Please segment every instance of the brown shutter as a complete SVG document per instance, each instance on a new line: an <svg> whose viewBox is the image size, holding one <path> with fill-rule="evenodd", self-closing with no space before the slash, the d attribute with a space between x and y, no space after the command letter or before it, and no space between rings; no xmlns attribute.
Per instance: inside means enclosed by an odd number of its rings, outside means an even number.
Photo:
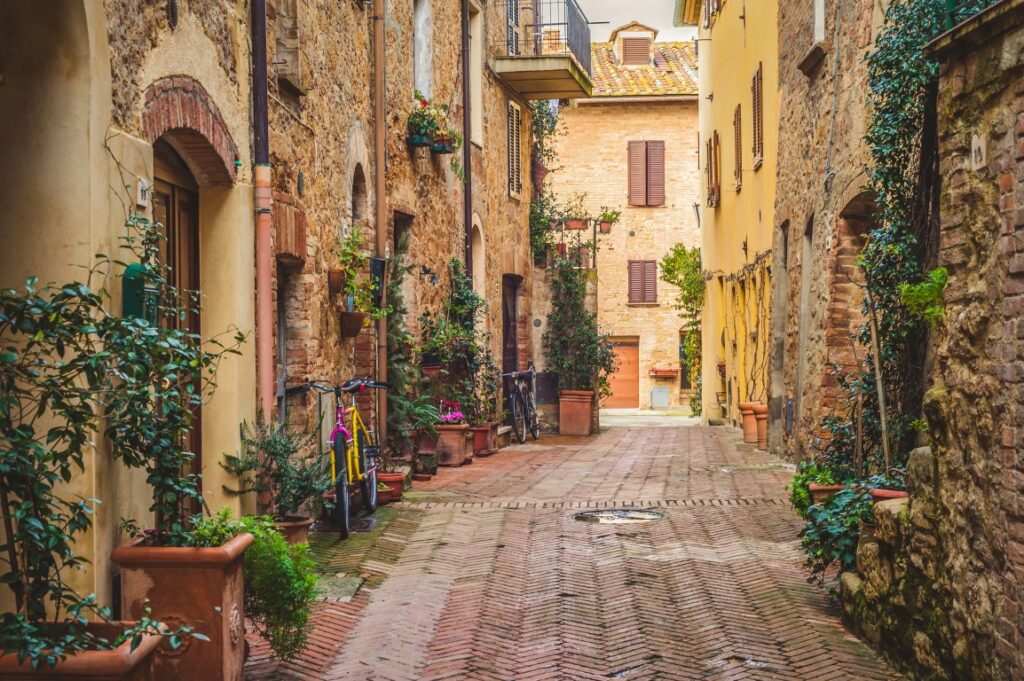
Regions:
<svg viewBox="0 0 1024 681"><path fill-rule="evenodd" d="M755 169L763 162L764 144L763 80L763 66L760 62L753 78L752 91L753 115L753 145L752 149Z"/></svg>
<svg viewBox="0 0 1024 681"><path fill-rule="evenodd" d="M650 39L645 37L627 37L622 39L622 61L623 65L650 65L651 57Z"/></svg>
<svg viewBox="0 0 1024 681"><path fill-rule="evenodd" d="M643 261L628 261L628 303L640 303L644 302L644 290Z"/></svg>
<svg viewBox="0 0 1024 681"><path fill-rule="evenodd" d="M657 276L657 265L656 261L643 261L643 267L644 291L643 302L648 303L653 303L657 302L657 292L656 288Z"/></svg>
<svg viewBox="0 0 1024 681"><path fill-rule="evenodd" d="M645 206L647 198L646 143L642 141L629 141L628 146L628 176L629 180L628 201L630 206Z"/></svg>
<svg viewBox="0 0 1024 681"><path fill-rule="evenodd" d="M742 145L742 124L741 105L737 105L734 114L734 174L735 186L737 191L742 187L742 158L743 154Z"/></svg>
<svg viewBox="0 0 1024 681"><path fill-rule="evenodd" d="M511 196L518 197L522 190L522 162L521 129L522 125L521 110L513 103L509 101L507 112L507 161L508 191Z"/></svg>
<svg viewBox="0 0 1024 681"><path fill-rule="evenodd" d="M516 195L520 195L522 192L522 145L521 139L522 127L522 111L517 105L514 109L514 143L515 181Z"/></svg>
<svg viewBox="0 0 1024 681"><path fill-rule="evenodd" d="M662 206L665 202L665 141L647 141L647 206Z"/></svg>
<svg viewBox="0 0 1024 681"><path fill-rule="evenodd" d="M515 169L514 152L514 108L511 102L507 106L507 167L508 191L510 195L515 195L515 190L514 173Z"/></svg>

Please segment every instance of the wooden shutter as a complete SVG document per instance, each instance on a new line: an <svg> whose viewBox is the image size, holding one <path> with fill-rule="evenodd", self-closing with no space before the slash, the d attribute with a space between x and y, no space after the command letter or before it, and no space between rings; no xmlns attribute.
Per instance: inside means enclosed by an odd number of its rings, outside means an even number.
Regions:
<svg viewBox="0 0 1024 681"><path fill-rule="evenodd" d="M715 130L707 143L707 158L706 162L707 182L708 187L707 196L707 202L708 206L713 207L718 206L720 202L721 185L720 174L720 145L718 133Z"/></svg>
<svg viewBox="0 0 1024 681"><path fill-rule="evenodd" d="M520 50L519 33L520 23L519 0L506 0L506 46L508 55L520 55Z"/></svg>
<svg viewBox="0 0 1024 681"><path fill-rule="evenodd" d="M656 261L643 261L643 302L648 303L657 303L657 298L656 284L657 280L657 265Z"/></svg>
<svg viewBox="0 0 1024 681"><path fill-rule="evenodd" d="M665 202L665 141L647 141L647 148L647 206L662 206Z"/></svg>
<svg viewBox="0 0 1024 681"><path fill-rule="evenodd" d="M764 150L763 76L763 65L759 63L753 79L752 87L753 125L753 161L755 170L760 167L763 160Z"/></svg>
<svg viewBox="0 0 1024 681"><path fill-rule="evenodd" d="M741 105L737 105L734 114L734 177L736 190L739 191L742 185L742 124Z"/></svg>
<svg viewBox="0 0 1024 681"><path fill-rule="evenodd" d="M647 199L647 144L643 141L629 141L628 146L628 180L629 184L628 195L629 206L645 206Z"/></svg>
<svg viewBox="0 0 1024 681"><path fill-rule="evenodd" d="M622 39L622 65L650 65L651 57L650 39L645 37L626 37Z"/></svg>
<svg viewBox="0 0 1024 681"><path fill-rule="evenodd" d="M520 197L522 189L522 154L521 137L522 119L521 110L518 105L509 101L507 113L507 169L509 194L514 197Z"/></svg>
<svg viewBox="0 0 1024 681"><path fill-rule="evenodd" d="M633 304L643 302L643 261L628 261L628 302Z"/></svg>

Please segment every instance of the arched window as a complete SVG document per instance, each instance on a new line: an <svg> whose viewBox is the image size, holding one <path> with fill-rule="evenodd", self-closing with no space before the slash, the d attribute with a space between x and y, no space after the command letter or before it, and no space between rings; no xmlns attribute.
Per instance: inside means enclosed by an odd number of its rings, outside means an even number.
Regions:
<svg viewBox="0 0 1024 681"><path fill-rule="evenodd" d="M431 97L432 65L432 28L430 0L414 0L414 61L413 68L415 89L427 97Z"/></svg>
<svg viewBox="0 0 1024 681"><path fill-rule="evenodd" d="M368 215L368 196L367 185L365 175L361 164L357 164L353 174L351 194L351 216L353 223L357 221L367 219Z"/></svg>
<svg viewBox="0 0 1024 681"><path fill-rule="evenodd" d="M472 231L472 278L474 291L484 296L486 283L485 266L485 259L486 257L481 225L475 221Z"/></svg>

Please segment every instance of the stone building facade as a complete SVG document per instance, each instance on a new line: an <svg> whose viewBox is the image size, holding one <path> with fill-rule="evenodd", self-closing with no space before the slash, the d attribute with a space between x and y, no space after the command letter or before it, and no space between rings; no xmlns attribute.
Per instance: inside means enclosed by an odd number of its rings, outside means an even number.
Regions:
<svg viewBox="0 0 1024 681"><path fill-rule="evenodd" d="M680 361L680 333L683 322L675 308L676 288L657 279L659 261L677 244L698 246L699 230L694 207L700 192L697 145L696 58L689 43L656 42L657 31L634 22L613 31L610 42L592 45L594 94L558 111L561 131L554 142L558 161L545 182L554 196L565 205L581 198L584 212L595 219L606 209L622 212L619 220L606 235L589 226L585 240L596 239L597 309L600 330L611 335L620 364L610 379L612 393L604 406L648 409L687 405L690 391L689 373ZM632 201L630 196L631 144L653 142L663 145L663 166L658 170L664 177L663 197L655 201ZM639 301L630 295L631 263L648 263L654 270L652 295ZM625 64L624 41L642 40L643 54ZM634 264L632 279L639 275Z"/></svg>
<svg viewBox="0 0 1024 681"><path fill-rule="evenodd" d="M868 156L864 140L868 118L865 53L871 48L883 21L886 3L881 0L811 0L778 4L779 49L778 54L779 88L788 95L782 99L779 121L778 173L772 248L773 270L769 416L770 446L798 459L823 448L829 432L822 428L822 418L843 411L838 376L859 373L866 349L853 339L863 321L861 310L863 277L855 263L871 221L873 198L864 192L866 177L863 171Z"/></svg>
<svg viewBox="0 0 1024 681"><path fill-rule="evenodd" d="M857 629L891 658L920 678L1015 679L1024 675L1024 515L1020 502L1024 472L1020 458L1024 394L1024 328L1021 320L1024 298L1024 218L1021 208L1024 164L1024 98L1020 85L1024 76L1024 1L1003 0L938 39L928 50L941 62L938 108L938 144L942 177L939 264L949 270L944 316L933 337L934 361L925 402L931 446L915 450L908 465L909 499L880 503L875 510L878 531L874 540L861 541L857 554L859 575L842 576L844 608Z"/></svg>

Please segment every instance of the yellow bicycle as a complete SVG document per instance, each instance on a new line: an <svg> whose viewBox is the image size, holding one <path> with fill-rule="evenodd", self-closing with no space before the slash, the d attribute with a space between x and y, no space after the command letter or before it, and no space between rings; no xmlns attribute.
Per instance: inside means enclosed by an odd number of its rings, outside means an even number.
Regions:
<svg viewBox="0 0 1024 681"><path fill-rule="evenodd" d="M318 383L311 384L321 391L334 393L336 400L336 423L328 438L331 443L330 457L332 478L335 482L334 500L335 504L335 514L341 538L349 537L351 522L351 491L358 484L360 488L363 508L367 514L371 514L377 509L377 476L379 451L374 434L365 424L359 412L355 397L367 389L387 389L387 383L366 379L352 379L339 386L328 386ZM347 394L350 404L346 408L344 398ZM346 427L346 417L350 425Z"/></svg>

